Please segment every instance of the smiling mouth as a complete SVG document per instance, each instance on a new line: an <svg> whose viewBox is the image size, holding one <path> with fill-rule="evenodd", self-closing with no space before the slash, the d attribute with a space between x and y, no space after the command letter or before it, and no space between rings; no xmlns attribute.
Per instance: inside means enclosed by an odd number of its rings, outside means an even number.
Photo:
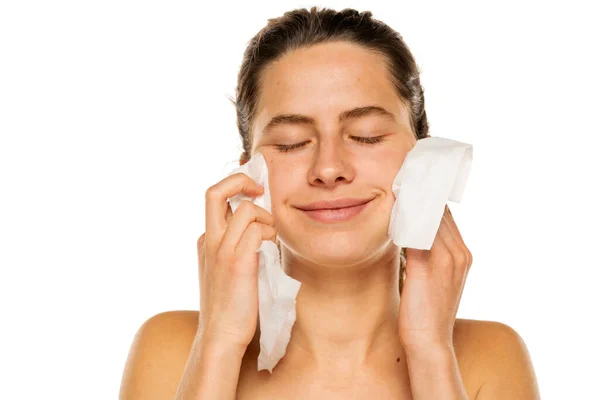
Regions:
<svg viewBox="0 0 600 400"><path fill-rule="evenodd" d="M298 209L301 211L312 219L324 223L336 223L350 220L363 212L368 206L374 198L357 205L338 208L327 208L308 210Z"/></svg>
<svg viewBox="0 0 600 400"><path fill-rule="evenodd" d="M334 200L326 200L318 201L311 203L307 205L295 207L303 210L307 211L318 210L327 210L347 208L364 204L374 199L373 198L369 199L351 198L341 198Z"/></svg>

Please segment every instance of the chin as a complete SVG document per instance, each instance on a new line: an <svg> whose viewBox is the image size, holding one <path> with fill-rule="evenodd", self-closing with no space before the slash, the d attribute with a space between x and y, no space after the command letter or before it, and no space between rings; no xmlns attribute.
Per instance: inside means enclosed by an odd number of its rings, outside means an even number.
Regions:
<svg viewBox="0 0 600 400"><path fill-rule="evenodd" d="M390 239L388 238L387 231L382 234L378 234L374 233L370 235L365 231L361 231L355 236L344 233L321 235L314 235L310 239L295 237L289 241L281 238L282 245L293 255L315 264L334 268L337 267L346 267L367 262L374 257L382 254L389 247ZM371 240L364 240L368 237Z"/></svg>

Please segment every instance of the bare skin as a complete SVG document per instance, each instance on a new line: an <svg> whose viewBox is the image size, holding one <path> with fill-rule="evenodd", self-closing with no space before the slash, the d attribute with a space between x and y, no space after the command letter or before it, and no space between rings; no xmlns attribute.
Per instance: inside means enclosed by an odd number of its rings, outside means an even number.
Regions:
<svg viewBox="0 0 600 400"><path fill-rule="evenodd" d="M531 389L535 387L535 376L527 350L518 334L508 326L497 322L462 319L456 319L454 334L454 347L464 385L469 399L539 399ZM173 399L179 384L194 341L198 324L198 311L172 311L155 315L144 324L135 337L126 365L121 386L120 400L146 399ZM406 360L391 354L377 375L368 375L362 371L357 371L357 377L352 386L335 385L300 366L291 377L276 366L272 375L265 371L257 371L257 352L255 346L249 346L243 360L236 398L241 400L254 399L320 399L348 398L363 399L411 399L410 389L407 385ZM481 395L487 386L494 390L499 374L508 380L501 383L503 388L513 387L509 395L496 388L497 397ZM336 374L332 369L330 375ZM281 360L282 366L286 357Z"/></svg>
<svg viewBox="0 0 600 400"><path fill-rule="evenodd" d="M399 335L399 250L388 237L387 229L394 198L390 184L416 140L409 121L409 114L390 83L386 67L380 56L348 43L329 43L293 51L269 66L263 77L260 100L252 131L252 154L261 151L268 165L273 217L282 252L282 266L288 275L302 282L296 305L297 317L286 354L272 372L257 371L258 335L251 341L243 354L236 394L238 399L298 398L325 399L346 398L409 399L413 397L406 353ZM451 340L463 387L469 399L539 399L529 355L519 335L509 327L500 323L456 319ZM127 363L121 389L121 399L174 398L197 332L198 312L182 311L161 314L150 320L138 332ZM306 216L296 208L314 201L337 199L342 197L373 198L365 212L342 224L319 224ZM368 106L382 107L390 114L373 113L341 119L345 111ZM267 129L272 117L297 113L313 120L295 118L290 122ZM356 138L383 137L381 142L368 144L359 142ZM301 145L288 152L281 151L281 145ZM456 309L458 304L442 304L439 309Z"/></svg>

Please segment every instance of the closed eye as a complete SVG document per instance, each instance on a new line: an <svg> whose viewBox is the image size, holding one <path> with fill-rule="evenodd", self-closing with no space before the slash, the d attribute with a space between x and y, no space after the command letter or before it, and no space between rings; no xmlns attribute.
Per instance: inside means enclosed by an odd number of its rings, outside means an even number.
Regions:
<svg viewBox="0 0 600 400"><path fill-rule="evenodd" d="M384 136L372 137L363 137L351 136L351 138L358 142L362 144L373 144L378 143L382 141ZM277 149L281 152L288 152L295 149L302 147L310 142L308 141L290 145L276 145Z"/></svg>

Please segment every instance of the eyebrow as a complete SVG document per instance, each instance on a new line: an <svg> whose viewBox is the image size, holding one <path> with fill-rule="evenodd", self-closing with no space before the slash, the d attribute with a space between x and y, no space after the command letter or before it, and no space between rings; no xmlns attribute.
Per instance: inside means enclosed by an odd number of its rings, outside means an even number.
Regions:
<svg viewBox="0 0 600 400"><path fill-rule="evenodd" d="M344 111L339 114L339 122L341 123L350 119L355 119L367 116L379 115L395 121L395 117L393 113L389 112L384 107L369 105ZM266 135L276 127L285 124L315 125L316 121L311 117L299 114L279 114L274 117L268 122L263 130L263 135Z"/></svg>

